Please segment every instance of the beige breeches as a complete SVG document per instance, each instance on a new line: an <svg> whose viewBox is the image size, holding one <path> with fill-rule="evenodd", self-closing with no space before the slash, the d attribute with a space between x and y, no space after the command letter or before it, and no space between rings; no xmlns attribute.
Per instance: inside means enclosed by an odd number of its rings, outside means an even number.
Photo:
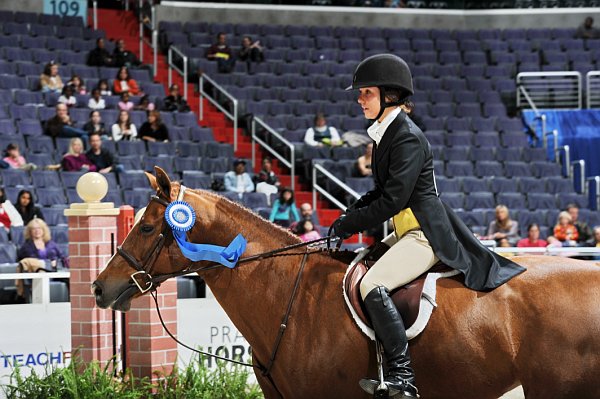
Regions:
<svg viewBox="0 0 600 399"><path fill-rule="evenodd" d="M17 273L24 273L37 272L41 268L45 267L44 261L36 258L25 258L20 260L17 269ZM24 296L24 283L23 279L15 280L16 291L18 296Z"/></svg>
<svg viewBox="0 0 600 399"><path fill-rule="evenodd" d="M381 241L391 247L369 270L361 282L360 289L363 300L371 290L381 286L385 287L390 291L400 287L410 282L428 270L440 260L434 253L429 242L421 230L413 230L406 233L399 241L396 237L394 232Z"/></svg>

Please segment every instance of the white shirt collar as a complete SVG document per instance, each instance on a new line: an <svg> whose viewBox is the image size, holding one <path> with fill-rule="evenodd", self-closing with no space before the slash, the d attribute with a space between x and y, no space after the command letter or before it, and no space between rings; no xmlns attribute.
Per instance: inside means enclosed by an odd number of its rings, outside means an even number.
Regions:
<svg viewBox="0 0 600 399"><path fill-rule="evenodd" d="M384 134L389 126L393 121L397 117L401 111L401 107L397 107L391 112L386 116L382 122L376 121L366 130L368 134L376 143L378 146Z"/></svg>

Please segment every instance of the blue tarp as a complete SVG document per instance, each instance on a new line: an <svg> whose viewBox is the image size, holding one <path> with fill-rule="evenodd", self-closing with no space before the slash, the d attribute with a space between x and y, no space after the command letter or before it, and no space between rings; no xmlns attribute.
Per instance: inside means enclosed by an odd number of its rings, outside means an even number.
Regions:
<svg viewBox="0 0 600 399"><path fill-rule="evenodd" d="M569 145L570 148L571 160L585 159L586 165L586 176L593 176L600 175L600 110L539 110L540 113L546 115L546 131L558 130L559 146ZM535 120L535 112L528 110L523 112L524 121L532 127L539 125ZM541 129L535 129L537 134L541 135ZM539 137L541 143L543 138Z"/></svg>

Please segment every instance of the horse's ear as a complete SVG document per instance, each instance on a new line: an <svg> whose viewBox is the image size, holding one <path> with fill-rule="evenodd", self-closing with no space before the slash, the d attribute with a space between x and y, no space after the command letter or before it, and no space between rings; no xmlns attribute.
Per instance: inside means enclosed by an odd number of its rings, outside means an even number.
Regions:
<svg viewBox="0 0 600 399"><path fill-rule="evenodd" d="M153 190L158 191L158 185L155 176L148 172L144 172Z"/></svg>
<svg viewBox="0 0 600 399"><path fill-rule="evenodd" d="M168 198L170 198L171 190L171 183L170 179L167 174L161 167L155 166L156 182L159 191L160 191Z"/></svg>

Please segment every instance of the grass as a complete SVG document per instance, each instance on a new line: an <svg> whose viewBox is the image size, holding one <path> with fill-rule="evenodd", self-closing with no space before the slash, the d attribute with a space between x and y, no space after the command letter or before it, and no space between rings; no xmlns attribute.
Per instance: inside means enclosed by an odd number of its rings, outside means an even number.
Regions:
<svg viewBox="0 0 600 399"><path fill-rule="evenodd" d="M68 367L47 366L44 374L39 374L33 369L30 376L24 377L19 366L12 369L9 384L0 387L8 399L142 399L146 398L167 399L260 399L264 398L260 389L256 384L248 384L247 380L251 371L236 365L227 367L218 361L215 369L208 369L201 358L181 369L176 367L171 374L154 383L148 378L136 378L128 371L115 377L109 367L111 361L103 369L96 361L83 366L75 355Z"/></svg>

